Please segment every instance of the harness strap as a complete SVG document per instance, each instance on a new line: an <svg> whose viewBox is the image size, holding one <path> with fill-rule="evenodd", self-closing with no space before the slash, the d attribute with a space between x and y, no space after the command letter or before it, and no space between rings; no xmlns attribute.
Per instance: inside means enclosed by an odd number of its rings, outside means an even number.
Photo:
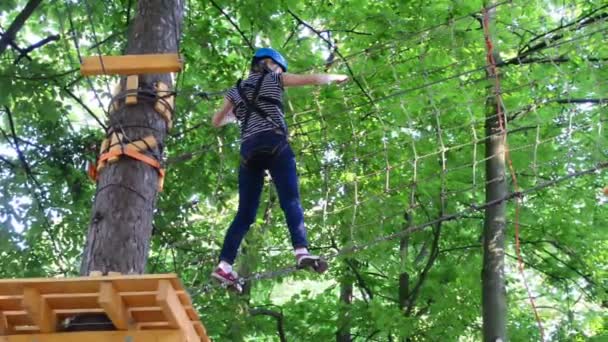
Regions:
<svg viewBox="0 0 608 342"><path fill-rule="evenodd" d="M278 107L283 112L283 105L281 101L270 97L259 94L263 81L268 74L264 72L258 80L254 89L252 100L250 102L243 89L243 87L247 87L252 88L253 86L249 84L241 85L242 81L241 79L238 80L236 86L237 91L242 100L241 104L238 106L245 106L246 112L243 124L243 129L246 130L250 116L256 113L263 118L270 122L286 134L285 128L275 122L271 119L269 114L257 105L258 100L270 103Z"/></svg>
<svg viewBox="0 0 608 342"><path fill-rule="evenodd" d="M269 115L258 106L257 107L257 102L259 94L260 89L264 79L267 75L267 73L263 73L261 77L257 81L251 101L249 101L241 85L242 81L241 79L238 80L237 85L237 90L241 98L247 109L243 125L245 129L246 129L249 118L252 113L256 112L263 117L267 117Z"/></svg>

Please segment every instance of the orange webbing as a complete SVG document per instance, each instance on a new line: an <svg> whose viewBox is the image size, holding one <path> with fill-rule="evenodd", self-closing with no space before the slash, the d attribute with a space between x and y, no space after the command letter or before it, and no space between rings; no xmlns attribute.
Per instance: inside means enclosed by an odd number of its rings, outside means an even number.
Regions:
<svg viewBox="0 0 608 342"><path fill-rule="evenodd" d="M157 160L142 153L135 148L127 145L122 148L111 150L103 154L99 157L98 164L102 163L109 159L122 155L126 155L131 158L138 160L149 165L157 170L159 174L158 191L162 191L164 180L165 171Z"/></svg>

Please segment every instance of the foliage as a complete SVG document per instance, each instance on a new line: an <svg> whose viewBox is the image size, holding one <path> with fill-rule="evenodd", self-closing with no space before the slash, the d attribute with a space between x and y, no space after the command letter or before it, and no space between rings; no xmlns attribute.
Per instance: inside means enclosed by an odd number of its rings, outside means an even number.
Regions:
<svg viewBox="0 0 608 342"><path fill-rule="evenodd" d="M301 272L254 283L250 297L242 298L213 289L194 298L204 324L216 340L278 340L274 317L249 315L249 309L264 306L283 313L287 340L333 340L338 326L348 326L355 340L386 340L409 337L411 341L479 340L483 212L470 209L485 202L484 147L486 101L494 85L485 78L486 48L481 25L482 1L279 1L187 1L180 51L187 65L177 79L178 96L175 123L166 145L169 163L165 190L159 197L148 272L177 272L193 292L205 285L215 264L224 233L237 208L238 130L233 126L217 130L210 126L210 116L222 97L200 98L195 92L224 90L246 74L251 51L249 44L274 46L286 54L292 71L352 73L353 81L344 86L287 89L286 98L287 115L297 159L310 242L324 255L343 247L366 247L332 260L330 273L320 276ZM576 177L567 176L607 161L608 146L605 134L608 48L605 43L607 7L602 1L548 1L500 3L493 28L501 58L501 89L506 112L510 158L522 198L517 220L515 200L509 201L508 263L509 333L513 341L539 340L539 334L516 263L514 229L519 224L526 273L549 339L576 341L607 336L608 254L606 197L600 191L608 182L605 170ZM3 277L76 275L96 187L86 177L87 161L94 159L103 131L87 110L103 118L103 110L86 80L78 75L78 54L121 54L126 44L127 19L135 15L134 1L94 2L45 2L17 35L15 43L23 49L54 33L62 38L31 51L25 59L11 47L0 56L0 271ZM275 190L266 187L258 219L251 230L238 262L253 272L281 269L294 263ZM400 238L371 243L376 239L450 215L458 216L409 235L406 254L400 253ZM0 3L0 29L4 31L27 2L20 0ZM405 310L399 308L399 275L410 275L410 291L420 281L420 288ZM108 104L111 78L90 78L104 105ZM341 284L354 284L352 304L339 302ZM78 52L70 34L70 16L81 48ZM434 261L432 241L437 228L441 230Z"/></svg>

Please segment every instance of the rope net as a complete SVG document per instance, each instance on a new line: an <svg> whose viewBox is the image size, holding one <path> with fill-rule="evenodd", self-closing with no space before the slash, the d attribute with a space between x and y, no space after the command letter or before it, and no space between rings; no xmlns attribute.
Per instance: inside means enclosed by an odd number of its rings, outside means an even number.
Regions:
<svg viewBox="0 0 608 342"><path fill-rule="evenodd" d="M494 156L485 154L485 142L501 132L486 134L485 121L499 117L491 103L496 94L493 80L488 78L485 41L480 22L475 16L463 16L443 25L439 25L377 45L334 61L332 72L352 70L354 81L345 86L316 89L288 89L286 105L292 145L297 153L302 198L310 240L319 246L333 246L335 250L377 253L375 249L398 249L399 243L387 246L378 243L404 237L409 232L467 216L487 207L484 187L502 179L485 179L485 162ZM584 175L592 175L590 182L599 188L604 181L599 171L606 167L605 116L607 86L605 63L600 45L606 26L606 17L587 23L592 14L575 17L561 29L536 37L524 47L518 37L525 30L513 25L511 20L497 20L495 48L508 58L495 62L499 73L504 126L512 167L506 166L505 178L509 180L508 202L519 196L523 207L521 222L534 225L535 213L526 211L527 203L532 207L538 204L538 192ZM217 172L217 184L206 186L216 197L237 182L232 160L237 160L238 144L232 129L204 146L205 157L184 168L203 166L204 173ZM198 209L204 218L216 216L218 229L212 233L184 228L182 241L171 245L197 247L204 241L220 242L235 208L234 198L228 208L219 205L217 197ZM292 262L273 250L289 250L288 239L259 241L261 265L287 265ZM272 187L264 196L271 210L265 211L262 231L286 229ZM524 4L497 4L499 16L518 18L526 9ZM449 234L480 235L480 213L467 229L451 229ZM186 140L197 132L181 126L186 133L173 135ZM459 33L470 30L479 32L476 41ZM184 102L197 101L193 94L182 90ZM172 146L168 145L176 156L188 152ZM511 177L518 179L519 189L515 193ZM219 102L212 102L206 109L214 108ZM179 171L168 178L179 179ZM514 215L511 201L509 217ZM196 105L184 104L187 109ZM533 226L529 229L547 229ZM564 36L554 40L556 34ZM461 228L464 224L452 223Z"/></svg>

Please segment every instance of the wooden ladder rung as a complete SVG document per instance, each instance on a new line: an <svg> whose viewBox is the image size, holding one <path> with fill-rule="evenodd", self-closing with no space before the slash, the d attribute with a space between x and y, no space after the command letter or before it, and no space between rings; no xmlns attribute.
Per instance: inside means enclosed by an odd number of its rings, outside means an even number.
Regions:
<svg viewBox="0 0 608 342"><path fill-rule="evenodd" d="M178 54L144 54L141 55L105 56L91 56L82 58L81 71L82 75L87 76L104 74L109 75L135 75L155 73L158 74L163 73L178 72L182 70L182 62Z"/></svg>

